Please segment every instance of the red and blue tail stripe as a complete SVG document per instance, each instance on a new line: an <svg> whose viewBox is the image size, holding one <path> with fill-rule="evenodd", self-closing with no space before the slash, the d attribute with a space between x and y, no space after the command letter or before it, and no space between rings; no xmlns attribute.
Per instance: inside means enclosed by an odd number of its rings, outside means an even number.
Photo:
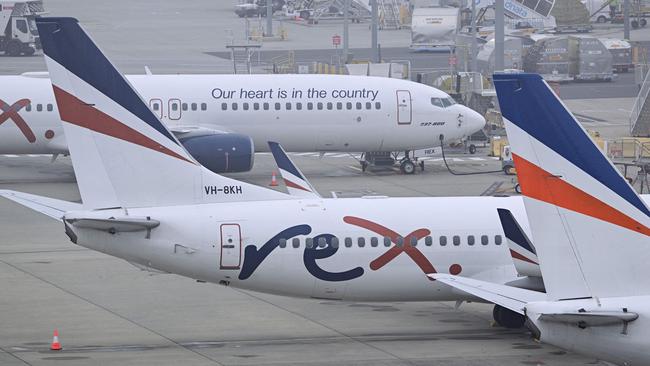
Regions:
<svg viewBox="0 0 650 366"><path fill-rule="evenodd" d="M551 91L538 74L494 74L494 80L502 115L522 130L589 175L624 199L641 212L650 217L650 212L631 187L621 176L614 166L607 161L582 128L576 123L567 123L576 120Z"/></svg>

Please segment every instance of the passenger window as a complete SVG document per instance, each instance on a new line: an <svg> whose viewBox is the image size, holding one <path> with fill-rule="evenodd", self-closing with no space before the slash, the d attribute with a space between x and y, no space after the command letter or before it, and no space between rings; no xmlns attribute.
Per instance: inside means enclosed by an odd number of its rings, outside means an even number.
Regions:
<svg viewBox="0 0 650 366"><path fill-rule="evenodd" d="M221 105L221 109L225 111L226 110L228 109L228 104L226 103L222 103ZM157 105L154 105L154 110L157 110Z"/></svg>
<svg viewBox="0 0 650 366"><path fill-rule="evenodd" d="M346 108L347 110L351 110L352 108L353 107L351 102L347 102L346 104Z"/></svg>
<svg viewBox="0 0 650 366"><path fill-rule="evenodd" d="M279 103L275 103L275 110L280 110L281 108L281 104Z"/></svg>
<svg viewBox="0 0 650 366"><path fill-rule="evenodd" d="M413 235L410 239L410 245L414 247L417 246L418 241L416 237L414 236Z"/></svg>
<svg viewBox="0 0 650 366"><path fill-rule="evenodd" d="M313 110L313 104L312 102L308 102L307 105L307 109L309 110Z"/></svg>
<svg viewBox="0 0 650 366"><path fill-rule="evenodd" d="M298 238L293 238L292 243L293 248L299 248L300 246L300 239Z"/></svg>
<svg viewBox="0 0 650 366"><path fill-rule="evenodd" d="M378 111L379 110L381 109L381 103L379 102L375 102L375 107Z"/></svg>
<svg viewBox="0 0 650 366"><path fill-rule="evenodd" d="M201 109L202 111L206 111L207 109L207 103L202 103L201 105Z"/></svg>
<svg viewBox="0 0 650 366"><path fill-rule="evenodd" d="M288 102L286 104L286 110L291 110L292 108L292 104Z"/></svg>
<svg viewBox="0 0 650 366"><path fill-rule="evenodd" d="M285 248L287 243L287 239L282 238L279 240L279 244L280 248Z"/></svg>
<svg viewBox="0 0 650 366"><path fill-rule="evenodd" d="M425 245L427 246L431 246L433 241L431 236L427 236L426 238L425 236Z"/></svg>
<svg viewBox="0 0 650 366"><path fill-rule="evenodd" d="M442 108L444 107L441 99L439 98L431 98L431 104L437 107Z"/></svg>
<svg viewBox="0 0 650 366"><path fill-rule="evenodd" d="M361 110L362 108L362 104L361 102L357 102L356 104L356 108L357 110Z"/></svg>
<svg viewBox="0 0 650 366"><path fill-rule="evenodd" d="M173 111L177 111L178 109L178 103L171 103L171 110Z"/></svg>
<svg viewBox="0 0 650 366"><path fill-rule="evenodd" d="M344 241L345 245L345 247L349 247L348 248L352 246L352 238L348 237L346 237Z"/></svg>
<svg viewBox="0 0 650 366"><path fill-rule="evenodd" d="M269 110L270 105L268 104L270 103L263 103L263 109L265 110Z"/></svg>
<svg viewBox="0 0 650 366"><path fill-rule="evenodd" d="M331 240L331 247L334 248L338 248L339 246L339 241L338 237L333 237Z"/></svg>
<svg viewBox="0 0 650 366"><path fill-rule="evenodd" d="M42 104L37 104L36 109L39 113L40 112L44 109L43 108Z"/></svg>
<svg viewBox="0 0 650 366"><path fill-rule="evenodd" d="M386 247L390 247L392 244L391 238L387 237L385 237L383 238L384 246Z"/></svg>
<svg viewBox="0 0 650 366"><path fill-rule="evenodd" d="M481 238L481 244L484 245L488 245L489 243L489 239L487 235L482 235Z"/></svg>
<svg viewBox="0 0 650 366"><path fill-rule="evenodd" d="M323 103L319 102L317 104L317 108L318 110L322 110L323 108Z"/></svg>
<svg viewBox="0 0 650 366"><path fill-rule="evenodd" d="M187 111L188 109L188 105L187 103L183 103L182 102L181 107L183 111Z"/></svg>
<svg viewBox="0 0 650 366"><path fill-rule="evenodd" d="M232 103L231 108L231 109L236 111L238 108L238 104L236 103Z"/></svg>
<svg viewBox="0 0 650 366"><path fill-rule="evenodd" d="M495 244L497 245L501 245L502 241L502 239L501 235L496 235L495 238Z"/></svg>
<svg viewBox="0 0 650 366"><path fill-rule="evenodd" d="M31 102L30 104L27 104L25 108L25 111L30 112L32 108L31 106ZM158 106L156 103L154 106L154 110L157 110Z"/></svg>
<svg viewBox="0 0 650 366"><path fill-rule="evenodd" d="M371 246L373 247L377 247L379 243L379 241L377 237L372 237L370 241Z"/></svg>
<svg viewBox="0 0 650 366"><path fill-rule="evenodd" d="M439 238L439 242L441 246L446 246L447 244L447 238L446 236L442 236Z"/></svg>
<svg viewBox="0 0 650 366"><path fill-rule="evenodd" d="M305 239L306 248L312 248L313 246L313 238L309 237Z"/></svg>
<svg viewBox="0 0 650 366"><path fill-rule="evenodd" d="M459 246L461 241L460 240L460 236L453 236L453 245L455 246Z"/></svg>
<svg viewBox="0 0 650 366"><path fill-rule="evenodd" d="M341 110L343 109L343 105L342 102L337 102L336 105L337 110Z"/></svg>
<svg viewBox="0 0 650 366"><path fill-rule="evenodd" d="M52 110L53 112L53 105L51 104L47 104L47 111L51 112Z"/></svg>
<svg viewBox="0 0 650 366"><path fill-rule="evenodd" d="M327 102L327 108L328 110L332 110L333 108L333 103L331 102Z"/></svg>
<svg viewBox="0 0 650 366"><path fill-rule="evenodd" d="M243 103L243 110L249 110L249 103L245 103L247 102Z"/></svg>
<svg viewBox="0 0 650 366"><path fill-rule="evenodd" d="M302 104L301 102L297 102L296 105L296 110L302 110Z"/></svg>
<svg viewBox="0 0 650 366"><path fill-rule="evenodd" d="M196 111L198 106L197 107L197 103L191 103L191 109L192 111ZM226 103L223 103L222 106L223 108L223 105ZM226 105L227 107L227 104Z"/></svg>
<svg viewBox="0 0 650 366"><path fill-rule="evenodd" d="M361 237L359 237L357 241L358 242L358 246L360 247L364 247L365 245L365 238Z"/></svg>
<svg viewBox="0 0 650 366"><path fill-rule="evenodd" d="M257 109L258 111L260 107L259 103L255 102L254 104L253 102L253 109L257 111Z"/></svg>
<svg viewBox="0 0 650 366"><path fill-rule="evenodd" d="M326 237L320 237L318 240L318 247L323 248L327 246L327 242L325 238Z"/></svg>
<svg viewBox="0 0 650 366"><path fill-rule="evenodd" d="M373 107L372 106L371 102L366 102L366 109L369 110Z"/></svg>
<svg viewBox="0 0 650 366"><path fill-rule="evenodd" d="M404 245L404 238L400 237L399 238L398 236L396 245L399 247L403 247Z"/></svg>
<svg viewBox="0 0 650 366"><path fill-rule="evenodd" d="M472 235L468 236L467 239L468 245L473 246L475 243L475 237Z"/></svg>

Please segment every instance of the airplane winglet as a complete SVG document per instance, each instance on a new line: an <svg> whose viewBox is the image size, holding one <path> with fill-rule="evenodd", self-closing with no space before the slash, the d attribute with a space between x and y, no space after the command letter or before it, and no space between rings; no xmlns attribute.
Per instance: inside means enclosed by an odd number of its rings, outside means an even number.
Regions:
<svg viewBox="0 0 650 366"><path fill-rule="evenodd" d="M513 262L518 273L523 276L542 277L536 250L533 244L510 211L506 209L497 209L502 228L504 232Z"/></svg>
<svg viewBox="0 0 650 366"><path fill-rule="evenodd" d="M293 163L279 143L269 141L268 143L276 163L290 195L305 198L322 198L315 189L294 163Z"/></svg>

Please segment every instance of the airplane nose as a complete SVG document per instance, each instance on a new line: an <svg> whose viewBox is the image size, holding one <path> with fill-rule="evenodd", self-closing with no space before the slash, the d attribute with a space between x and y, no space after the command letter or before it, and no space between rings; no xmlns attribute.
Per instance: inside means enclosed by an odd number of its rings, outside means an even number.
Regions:
<svg viewBox="0 0 650 366"><path fill-rule="evenodd" d="M463 111L466 117L466 127L467 134L472 134L484 128L486 124L486 119L482 115L468 107L462 107L466 110Z"/></svg>

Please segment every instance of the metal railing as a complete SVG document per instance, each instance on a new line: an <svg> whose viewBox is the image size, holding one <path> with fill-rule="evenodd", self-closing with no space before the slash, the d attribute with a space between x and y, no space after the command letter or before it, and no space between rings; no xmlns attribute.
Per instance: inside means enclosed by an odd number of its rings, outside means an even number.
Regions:
<svg viewBox="0 0 650 366"><path fill-rule="evenodd" d="M630 118L630 133L634 134L635 127L638 122L640 116L643 109L644 105L647 101L650 90L650 72L647 72L636 100L632 108ZM650 121L647 122L650 123Z"/></svg>

